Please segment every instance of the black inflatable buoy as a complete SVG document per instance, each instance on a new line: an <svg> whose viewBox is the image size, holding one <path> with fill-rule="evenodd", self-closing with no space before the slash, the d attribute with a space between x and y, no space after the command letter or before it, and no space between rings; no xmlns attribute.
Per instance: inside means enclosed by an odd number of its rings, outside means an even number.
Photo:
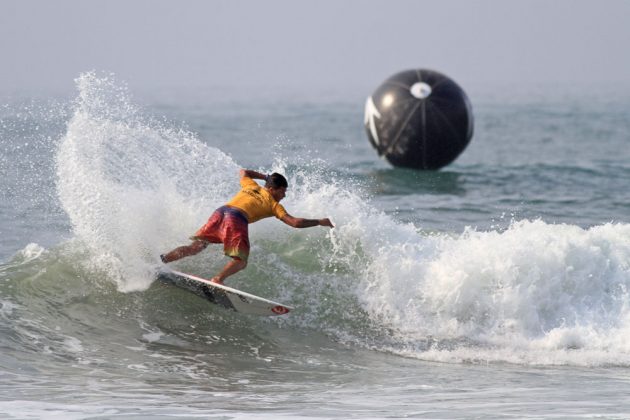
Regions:
<svg viewBox="0 0 630 420"><path fill-rule="evenodd" d="M365 126L369 140L380 156L384 156L392 165L420 169L438 169L452 162L465 149L473 135L473 119L472 108L466 94L456 83L446 76L438 72L430 70L419 69L400 72L387 79L367 100L365 110Z"/></svg>

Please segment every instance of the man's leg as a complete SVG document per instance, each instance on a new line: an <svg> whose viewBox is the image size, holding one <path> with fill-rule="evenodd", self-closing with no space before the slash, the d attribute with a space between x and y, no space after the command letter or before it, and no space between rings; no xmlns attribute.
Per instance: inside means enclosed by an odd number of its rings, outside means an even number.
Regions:
<svg viewBox="0 0 630 420"><path fill-rule="evenodd" d="M247 262L238 258L232 258L224 267L222 271L218 275L214 277L210 280L215 283L222 284L225 279L226 278L245 268L247 266Z"/></svg>
<svg viewBox="0 0 630 420"><path fill-rule="evenodd" d="M165 254L161 255L162 262L167 263L178 260L182 258L198 254L200 252L208 246L208 242L198 240L194 241L189 245L179 247Z"/></svg>

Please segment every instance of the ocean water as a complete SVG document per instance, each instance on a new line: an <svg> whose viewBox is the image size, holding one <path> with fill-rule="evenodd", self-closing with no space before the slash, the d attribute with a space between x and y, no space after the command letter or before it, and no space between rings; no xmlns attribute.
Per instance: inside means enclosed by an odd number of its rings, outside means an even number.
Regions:
<svg viewBox="0 0 630 420"><path fill-rule="evenodd" d="M450 166L434 173L391 168L370 147L362 127L363 97L310 101L293 98L230 99L210 91L195 95L139 96L114 76L88 73L78 76L75 97L30 99L28 95L6 97L0 108L0 418L224 418L630 418L630 386L630 92L542 90L496 94L490 87L469 92L475 115L475 135L468 149ZM159 254L181 244L238 189L238 168L285 172L291 186L283 204L293 216L330 217L337 227L296 230L269 218L251 226L252 252L248 269L229 279L229 285L297 307L289 316L260 319L226 311L185 292L153 281ZM218 246L173 265L181 270L210 277L226 262Z"/></svg>

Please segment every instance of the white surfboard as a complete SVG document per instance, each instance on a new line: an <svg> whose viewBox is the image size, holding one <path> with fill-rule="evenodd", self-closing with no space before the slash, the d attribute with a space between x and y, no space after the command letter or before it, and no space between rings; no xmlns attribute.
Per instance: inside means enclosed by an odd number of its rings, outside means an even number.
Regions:
<svg viewBox="0 0 630 420"><path fill-rule="evenodd" d="M266 316L270 316L283 315L289 313L293 308L289 306L266 299L226 286L217 284L203 278L181 272L168 270L170 271L160 271L157 277L158 279L189 291L213 303L235 311L247 314Z"/></svg>

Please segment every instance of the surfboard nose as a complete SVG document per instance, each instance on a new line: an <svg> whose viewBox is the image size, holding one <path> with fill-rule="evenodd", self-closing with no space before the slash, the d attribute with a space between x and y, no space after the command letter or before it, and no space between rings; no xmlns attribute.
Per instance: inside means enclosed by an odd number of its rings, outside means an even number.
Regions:
<svg viewBox="0 0 630 420"><path fill-rule="evenodd" d="M290 312L289 308L286 307L281 305L279 305L274 307L270 310L274 313L280 315L286 314Z"/></svg>

